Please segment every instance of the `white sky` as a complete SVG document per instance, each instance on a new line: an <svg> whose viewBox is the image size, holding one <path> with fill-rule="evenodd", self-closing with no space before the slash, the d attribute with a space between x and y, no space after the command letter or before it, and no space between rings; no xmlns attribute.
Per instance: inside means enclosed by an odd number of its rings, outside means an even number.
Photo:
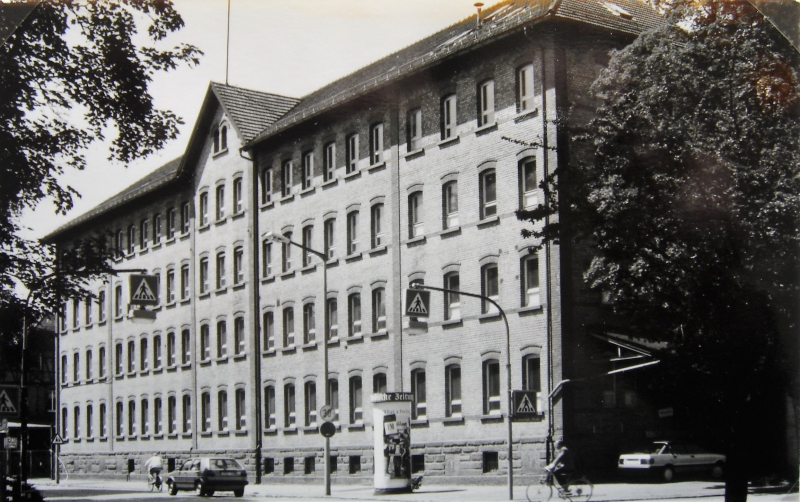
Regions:
<svg viewBox="0 0 800 502"><path fill-rule="evenodd" d="M380 58L473 14L475 0L231 0L229 84L294 97L301 97ZM185 120L178 138L156 154L127 166L107 161L108 153L104 144L95 144L87 153L88 169L64 173L62 182L75 188L83 197L75 200L74 209L66 216L55 216L53 204L46 200L33 212L27 212L20 222L31 230L25 234L31 237L40 237L90 209L165 163L183 153L210 81L225 82L226 0L173 0L187 26L167 38L168 43L184 42L194 44L204 52L200 65L194 68L183 67L157 77L149 88L158 108L173 110ZM483 0L488 6L496 2Z"/></svg>

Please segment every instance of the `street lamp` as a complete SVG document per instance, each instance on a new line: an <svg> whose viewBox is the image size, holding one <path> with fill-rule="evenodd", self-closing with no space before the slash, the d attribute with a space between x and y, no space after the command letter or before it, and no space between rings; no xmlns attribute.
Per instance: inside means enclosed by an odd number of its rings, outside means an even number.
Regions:
<svg viewBox="0 0 800 502"><path fill-rule="evenodd" d="M327 314L327 258L325 254L302 244L293 241L285 236L270 231L265 234L265 239L275 242L279 242L285 245L293 245L317 256L322 260L323 270L323 294L322 298L323 326L323 351L324 401L326 405L330 402L329 390L328 349L328 334L329 328ZM330 497L331 493L330 464L330 438L326 436L324 444L324 473L325 495Z"/></svg>
<svg viewBox="0 0 800 502"><path fill-rule="evenodd" d="M488 302L495 306L503 318L506 334L506 357L507 389L507 405L508 409L507 430L507 463L508 477L507 477L509 500L513 500L513 451L512 440L513 436L512 415L512 389L511 366L510 343L510 331L506 315L503 309L494 300L487 296L455 290L435 287L426 285L419 283L411 283L410 289L433 290L448 293L453 293L470 297L479 298Z"/></svg>

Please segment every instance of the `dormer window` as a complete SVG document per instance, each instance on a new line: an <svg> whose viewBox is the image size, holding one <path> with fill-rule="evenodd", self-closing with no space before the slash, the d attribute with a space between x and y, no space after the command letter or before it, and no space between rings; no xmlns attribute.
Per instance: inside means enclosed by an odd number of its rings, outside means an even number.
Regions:
<svg viewBox="0 0 800 502"><path fill-rule="evenodd" d="M227 139L228 125L222 122L214 132L213 137L213 154L221 153L227 151Z"/></svg>

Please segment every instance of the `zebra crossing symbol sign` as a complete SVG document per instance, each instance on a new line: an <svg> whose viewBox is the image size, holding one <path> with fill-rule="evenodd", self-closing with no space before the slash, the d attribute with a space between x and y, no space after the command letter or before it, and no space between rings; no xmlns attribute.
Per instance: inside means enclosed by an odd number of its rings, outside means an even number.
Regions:
<svg viewBox="0 0 800 502"><path fill-rule="evenodd" d="M408 289L406 296L406 316L426 318L429 317L430 307L430 291Z"/></svg>
<svg viewBox="0 0 800 502"><path fill-rule="evenodd" d="M158 283L156 275L131 275L130 284L130 305L153 306L158 305Z"/></svg>
<svg viewBox="0 0 800 502"><path fill-rule="evenodd" d="M536 408L536 391L513 390L512 392L514 415L515 418L520 418L533 417L538 415Z"/></svg>
<svg viewBox="0 0 800 502"><path fill-rule="evenodd" d="M2 386L0 389L0 417L7 417L9 418L18 416L19 412L20 395L20 391L19 387L11 386Z"/></svg>

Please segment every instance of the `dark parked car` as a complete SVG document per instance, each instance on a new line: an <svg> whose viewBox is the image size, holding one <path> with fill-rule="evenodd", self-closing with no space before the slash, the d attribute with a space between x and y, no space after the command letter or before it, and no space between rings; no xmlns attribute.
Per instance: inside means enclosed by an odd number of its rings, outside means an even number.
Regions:
<svg viewBox="0 0 800 502"><path fill-rule="evenodd" d="M198 496L211 496L217 491L232 491L236 497L242 497L244 493L244 487L248 484L246 472L239 462L232 458L202 457L185 460L179 468L168 473L166 480L170 495L176 495L179 490L194 490Z"/></svg>

